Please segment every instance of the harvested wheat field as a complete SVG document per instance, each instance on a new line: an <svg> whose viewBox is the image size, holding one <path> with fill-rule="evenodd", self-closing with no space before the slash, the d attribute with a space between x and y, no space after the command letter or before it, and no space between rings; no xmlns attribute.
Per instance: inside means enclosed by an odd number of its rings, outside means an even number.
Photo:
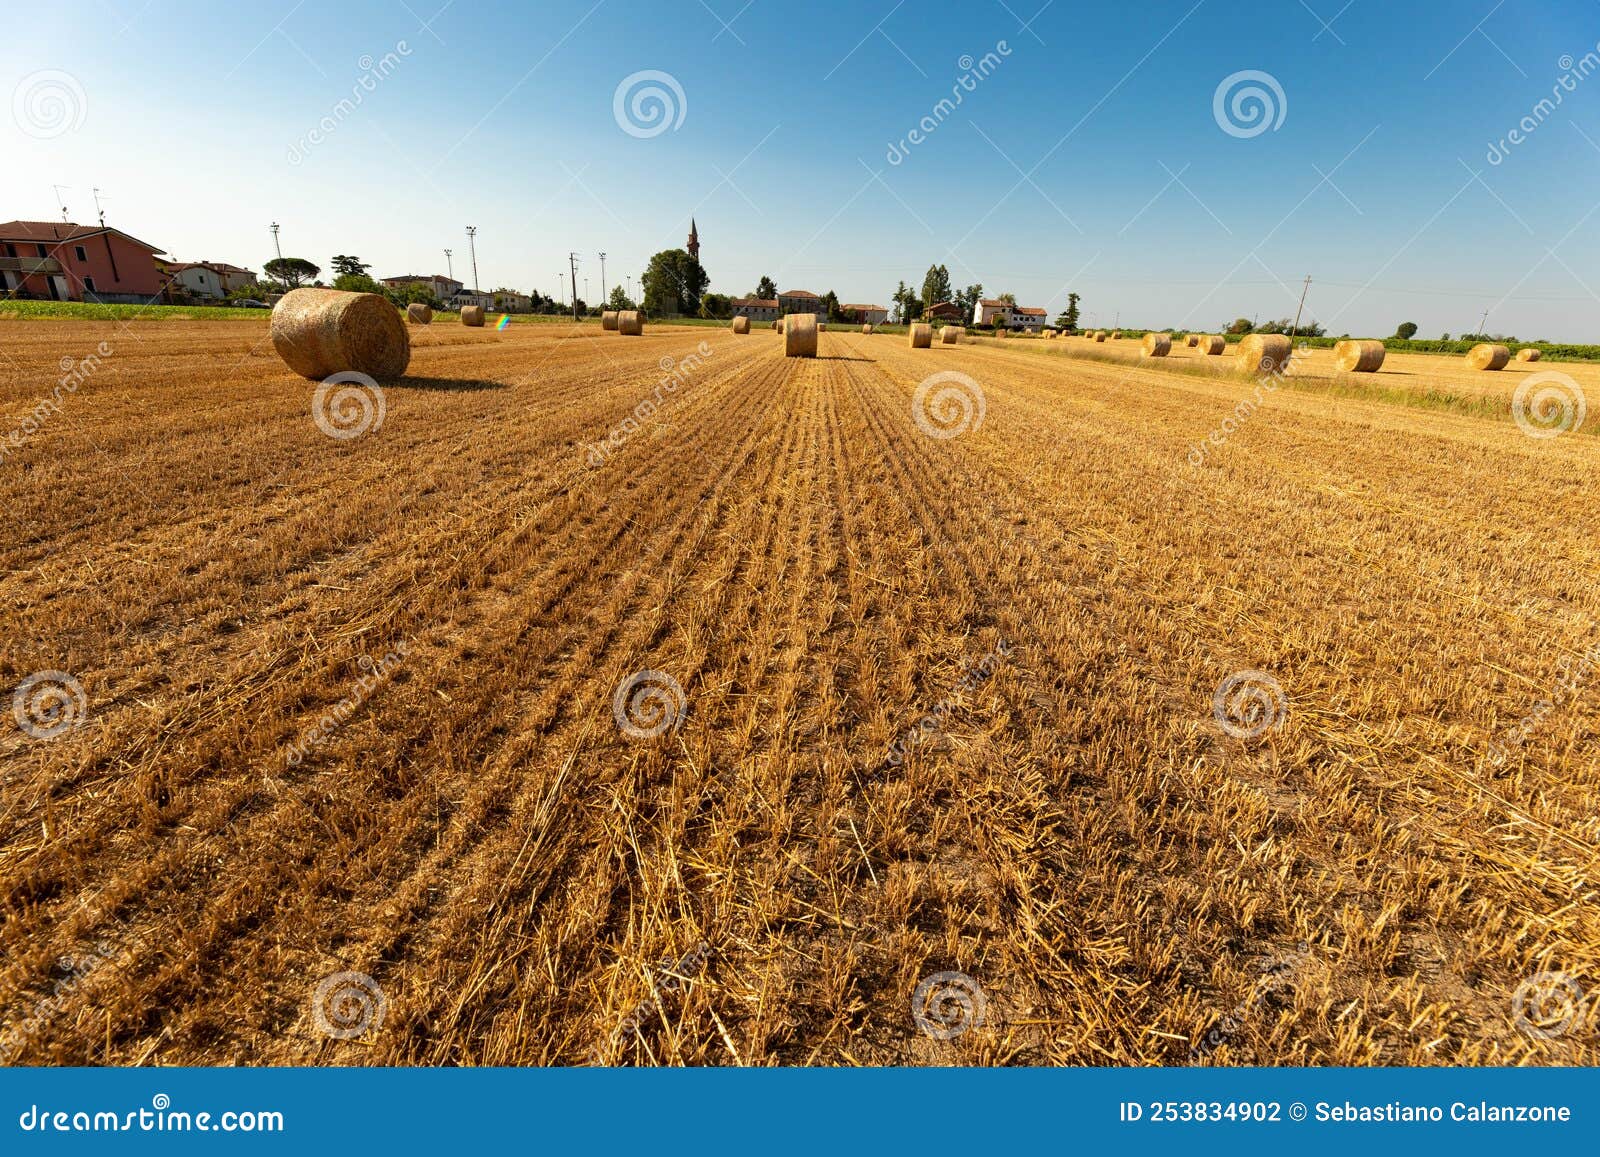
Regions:
<svg viewBox="0 0 1600 1157"><path fill-rule="evenodd" d="M594 326L412 327L409 375L374 396L315 397L250 322L0 323L0 408L14 429L100 341L112 349L25 439L4 442L3 687L44 671L83 692L0 737L0 997L7 1055L24 1064L1596 1064L1593 1027L1548 1039L1518 1029L1513 1002L1536 974L1600 970L1599 547L1589 525L1600 438L1529 438L1509 419L1341 397L1183 371L1188 346L1147 367L1042 355L1024 342L908 348L903 338L827 331L813 360L720 329L649 325L633 339ZM938 973L964 973L981 1024L948 1041L917 1030L912 994ZM377 1016L356 1040L326 1031L318 990L359 972ZM1394 354L1373 379L1421 371Z"/></svg>

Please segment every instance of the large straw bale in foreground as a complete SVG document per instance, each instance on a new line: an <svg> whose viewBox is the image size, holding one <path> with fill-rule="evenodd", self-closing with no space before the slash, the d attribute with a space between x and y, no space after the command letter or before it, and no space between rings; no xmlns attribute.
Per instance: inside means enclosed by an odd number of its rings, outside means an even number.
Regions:
<svg viewBox="0 0 1600 1157"><path fill-rule="evenodd" d="M1150 333L1145 335L1141 346L1142 356L1151 357L1165 357L1169 355L1171 348L1171 335L1164 333Z"/></svg>
<svg viewBox="0 0 1600 1157"><path fill-rule="evenodd" d="M815 315L808 313L788 314L784 320L785 357L815 357L818 349L818 323Z"/></svg>
<svg viewBox="0 0 1600 1157"><path fill-rule="evenodd" d="M1338 342L1334 349L1335 365L1341 372L1375 373L1383 364L1386 354L1386 349L1381 341L1372 339L1363 340L1346 340Z"/></svg>
<svg viewBox="0 0 1600 1157"><path fill-rule="evenodd" d="M378 293L354 293L322 288L301 288L286 293L271 312L270 335L277 353L291 369L307 378L319 380L340 372L360 372L380 381L397 379L405 373L410 357L409 335L394 305Z"/></svg>
<svg viewBox="0 0 1600 1157"><path fill-rule="evenodd" d="M910 348L930 348L932 340L932 325L925 323L914 323L909 326L908 333L908 340Z"/></svg>
<svg viewBox="0 0 1600 1157"><path fill-rule="evenodd" d="M1505 345L1482 343L1473 347L1466 356L1467 362L1474 370L1500 371L1511 359L1510 349Z"/></svg>
<svg viewBox="0 0 1600 1157"><path fill-rule="evenodd" d="M643 314L637 310L627 310L617 312L617 329L620 335L635 336L642 335L643 327Z"/></svg>
<svg viewBox="0 0 1600 1157"><path fill-rule="evenodd" d="M1292 341L1286 334L1250 334L1240 342L1235 364L1239 371L1252 374L1263 373L1281 373L1287 368L1292 352Z"/></svg>
<svg viewBox="0 0 1600 1157"><path fill-rule="evenodd" d="M481 305L467 305L460 308L460 323L469 327L483 327L485 320L485 311Z"/></svg>

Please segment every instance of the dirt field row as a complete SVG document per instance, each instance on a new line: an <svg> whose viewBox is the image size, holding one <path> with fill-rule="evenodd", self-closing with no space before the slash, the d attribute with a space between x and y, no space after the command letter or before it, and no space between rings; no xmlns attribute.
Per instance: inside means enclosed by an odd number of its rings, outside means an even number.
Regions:
<svg viewBox="0 0 1600 1157"><path fill-rule="evenodd" d="M330 437L313 418L313 384L286 374L256 322L0 325L0 409L12 430L102 341L112 349L0 462L0 686L54 671L82 688L57 736L0 731L0 1051L18 1063L700 1064L1037 1063L1597 1063L1592 995L1563 1020L1540 973L1600 978L1600 923L1591 900L1600 832L1600 553L1588 515L1600 441L1527 437L1512 423L1284 389L1239 416L1252 384L975 344L912 352L899 337L825 332L817 360L784 360L777 334L659 327L627 340L588 326L418 331L411 372L355 437ZM976 1025L943 1040L912 1020L919 984L959 972ZM328 983L370 977L360 1034L329 1033Z"/></svg>

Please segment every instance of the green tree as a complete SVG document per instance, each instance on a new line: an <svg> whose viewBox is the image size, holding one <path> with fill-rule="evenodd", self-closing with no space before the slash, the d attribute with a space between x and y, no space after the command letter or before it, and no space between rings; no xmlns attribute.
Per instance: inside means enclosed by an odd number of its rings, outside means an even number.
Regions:
<svg viewBox="0 0 1600 1157"><path fill-rule="evenodd" d="M1233 323L1225 327L1225 332L1230 335L1238 335L1250 333L1254 327L1250 319L1241 317L1236 319Z"/></svg>
<svg viewBox="0 0 1600 1157"><path fill-rule="evenodd" d="M442 309L442 304L427 285L422 283L412 283L385 290L386 296L397 305L402 307L412 303L421 303L436 309Z"/></svg>
<svg viewBox="0 0 1600 1157"><path fill-rule="evenodd" d="M708 292L702 295L699 312L700 317L710 319L725 319L732 316L732 299L729 295Z"/></svg>
<svg viewBox="0 0 1600 1157"><path fill-rule="evenodd" d="M627 295L621 285L613 287L606 304L607 309L619 311L624 310L631 310L636 308L635 304Z"/></svg>
<svg viewBox="0 0 1600 1157"><path fill-rule="evenodd" d="M1074 332L1078 330L1080 318L1079 302L1080 295L1073 293L1069 293L1066 307L1058 316L1056 320L1057 327L1069 332Z"/></svg>
<svg viewBox="0 0 1600 1157"><path fill-rule="evenodd" d="M995 300L997 300L1013 308L1016 308L1016 299L1014 294L1007 292L999 294Z"/></svg>
<svg viewBox="0 0 1600 1157"><path fill-rule="evenodd" d="M1407 321L1401 323L1397 328L1395 336L1403 340L1410 340L1418 331L1418 325L1413 322Z"/></svg>
<svg viewBox="0 0 1600 1157"><path fill-rule="evenodd" d="M769 300L775 299L778 295L777 286L770 276L763 275L760 279L753 295L756 299Z"/></svg>
<svg viewBox="0 0 1600 1157"><path fill-rule="evenodd" d="M321 271L319 266L307 260L294 257L276 258L265 263L263 271L292 290L316 278Z"/></svg>
<svg viewBox="0 0 1600 1157"><path fill-rule="evenodd" d="M844 319L836 293L830 289L820 298L820 304L823 310L823 316L825 320L835 322L842 322Z"/></svg>
<svg viewBox="0 0 1600 1157"><path fill-rule="evenodd" d="M347 292L370 293L384 294L384 287L364 273L342 273L333 281L332 288Z"/></svg>
<svg viewBox="0 0 1600 1157"><path fill-rule="evenodd" d="M954 299L963 309L964 316L970 319L974 314L978 302L982 299L984 290L982 284L976 284L968 286L956 295Z"/></svg>
<svg viewBox="0 0 1600 1157"><path fill-rule="evenodd" d="M364 275L371 268L370 264L361 263L358 257L340 254L333 257L331 261L334 272L341 276L357 276Z"/></svg>
<svg viewBox="0 0 1600 1157"><path fill-rule="evenodd" d="M701 296L709 283L709 277L699 262L682 248L659 251L652 257L642 277L644 308L654 317L671 314L694 316L698 313Z"/></svg>
<svg viewBox="0 0 1600 1157"><path fill-rule="evenodd" d="M948 272L944 265L936 265L929 268L924 280L921 297L925 307L951 300L954 296Z"/></svg>

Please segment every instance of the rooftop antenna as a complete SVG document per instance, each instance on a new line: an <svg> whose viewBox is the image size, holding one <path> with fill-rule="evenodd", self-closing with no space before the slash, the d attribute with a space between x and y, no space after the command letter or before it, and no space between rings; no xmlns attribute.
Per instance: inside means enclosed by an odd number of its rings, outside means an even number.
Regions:
<svg viewBox="0 0 1600 1157"><path fill-rule="evenodd" d="M96 207L98 219L101 226L105 227L104 211L101 205L101 192L98 187L94 187L92 191Z"/></svg>
<svg viewBox="0 0 1600 1157"><path fill-rule="evenodd" d="M69 215L67 206L64 203L60 195L62 190L70 191L71 187L56 185L52 185L62 216L63 223L69 222Z"/></svg>

